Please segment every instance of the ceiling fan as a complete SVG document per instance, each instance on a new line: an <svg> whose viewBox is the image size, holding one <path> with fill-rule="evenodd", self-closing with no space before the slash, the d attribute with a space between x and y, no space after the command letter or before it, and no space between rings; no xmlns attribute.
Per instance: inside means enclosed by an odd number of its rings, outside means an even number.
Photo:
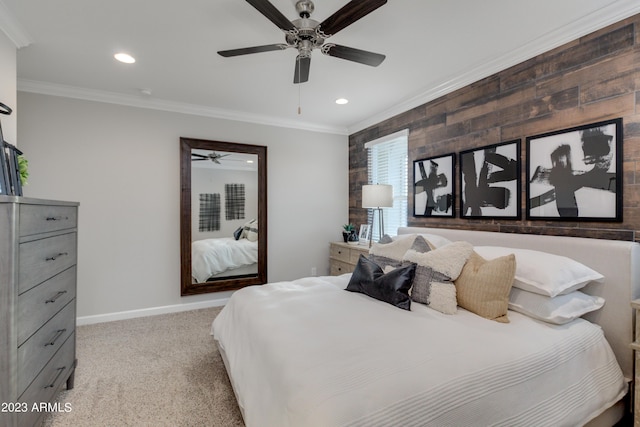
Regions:
<svg viewBox="0 0 640 427"><path fill-rule="evenodd" d="M326 39L387 3L387 0L352 0L321 23L309 18L314 10L314 3L310 0L298 0L295 6L300 18L292 21L288 20L280 11L267 0L245 0L284 32L286 44L274 44L220 51L217 53L224 57L230 57L248 54L294 48L298 50L294 74L294 84L308 82L312 49L319 49L323 54L371 66L377 66L385 59L385 55L331 43L325 43Z"/></svg>
<svg viewBox="0 0 640 427"><path fill-rule="evenodd" d="M199 161L208 160L213 162L217 164L221 164L219 159L221 159L230 155L231 154L221 154L214 152L209 153L205 154L200 154L192 152L191 155L192 156L191 160L194 161Z"/></svg>

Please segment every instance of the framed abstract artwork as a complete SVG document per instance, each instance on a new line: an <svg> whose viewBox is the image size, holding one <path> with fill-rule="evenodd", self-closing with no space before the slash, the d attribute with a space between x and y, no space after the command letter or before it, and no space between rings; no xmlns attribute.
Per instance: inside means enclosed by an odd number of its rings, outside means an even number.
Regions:
<svg viewBox="0 0 640 427"><path fill-rule="evenodd" d="M455 217L455 153L424 159L414 161L414 216L419 217Z"/></svg>
<svg viewBox="0 0 640 427"><path fill-rule="evenodd" d="M527 181L526 185L527 197L526 201L527 219L586 221L622 221L622 119L620 118L534 136L527 138Z"/></svg>
<svg viewBox="0 0 640 427"><path fill-rule="evenodd" d="M460 153L460 178L461 182L460 211L461 218L480 218L521 219L521 170L520 161L521 139L511 141L495 144L476 149L467 150Z"/></svg>

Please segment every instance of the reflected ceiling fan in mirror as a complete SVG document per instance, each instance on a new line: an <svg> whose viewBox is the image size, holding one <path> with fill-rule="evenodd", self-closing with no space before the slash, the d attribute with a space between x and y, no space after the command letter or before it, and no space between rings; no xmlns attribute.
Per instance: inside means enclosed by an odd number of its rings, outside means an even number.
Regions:
<svg viewBox="0 0 640 427"><path fill-rule="evenodd" d="M228 57L293 48L298 50L295 66L294 77L294 84L308 82L309 76L311 54L314 49L319 49L323 54L371 66L378 66L384 61L385 55L331 43L325 43L326 39L387 3L387 0L352 0L332 15L320 23L310 18L315 6L311 0L298 0L295 6L300 18L292 21L288 20L280 11L267 0L245 0L284 32L286 44L275 44L228 50L217 52L224 57Z"/></svg>
<svg viewBox="0 0 640 427"><path fill-rule="evenodd" d="M221 159L230 155L231 154L222 154L214 152L211 152L207 154L201 154L193 152L191 154L191 160L194 161L199 161L208 160L213 162L217 164L221 164L219 159Z"/></svg>

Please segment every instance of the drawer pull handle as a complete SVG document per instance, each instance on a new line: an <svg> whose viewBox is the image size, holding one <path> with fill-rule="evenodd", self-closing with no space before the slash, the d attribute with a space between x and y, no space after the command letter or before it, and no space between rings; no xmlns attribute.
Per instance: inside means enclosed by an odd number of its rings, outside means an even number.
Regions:
<svg viewBox="0 0 640 427"><path fill-rule="evenodd" d="M56 221L67 220L68 218L69 217L55 216L48 216L50 217L46 217L46 221Z"/></svg>
<svg viewBox="0 0 640 427"><path fill-rule="evenodd" d="M66 293L67 293L66 289L65 291L60 291L53 297L48 300L45 301L45 304L49 303L53 303L56 302L57 299Z"/></svg>
<svg viewBox="0 0 640 427"><path fill-rule="evenodd" d="M66 329L62 329L57 331L56 330L56 334L51 341L46 343L45 346L45 347L51 345L51 346L55 345L55 342L59 339L62 334L66 332Z"/></svg>
<svg viewBox="0 0 640 427"><path fill-rule="evenodd" d="M61 253L57 253L59 254L49 257L48 257L44 260L49 261L54 261L60 257L69 255L68 252L63 252Z"/></svg>
<svg viewBox="0 0 640 427"><path fill-rule="evenodd" d="M66 369L66 365L62 367L57 369L58 372L52 383L44 387L45 389L52 388L54 387L59 378Z"/></svg>

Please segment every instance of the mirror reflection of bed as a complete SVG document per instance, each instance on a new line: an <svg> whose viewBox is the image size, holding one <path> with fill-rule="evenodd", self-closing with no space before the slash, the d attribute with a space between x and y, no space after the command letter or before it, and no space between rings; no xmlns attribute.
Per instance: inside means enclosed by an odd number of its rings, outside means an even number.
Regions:
<svg viewBox="0 0 640 427"><path fill-rule="evenodd" d="M192 217L192 283L199 284L236 277L251 277L257 275L258 247L259 230L257 221L258 215L258 198L257 155L253 154L197 149L192 149L191 189Z"/></svg>

